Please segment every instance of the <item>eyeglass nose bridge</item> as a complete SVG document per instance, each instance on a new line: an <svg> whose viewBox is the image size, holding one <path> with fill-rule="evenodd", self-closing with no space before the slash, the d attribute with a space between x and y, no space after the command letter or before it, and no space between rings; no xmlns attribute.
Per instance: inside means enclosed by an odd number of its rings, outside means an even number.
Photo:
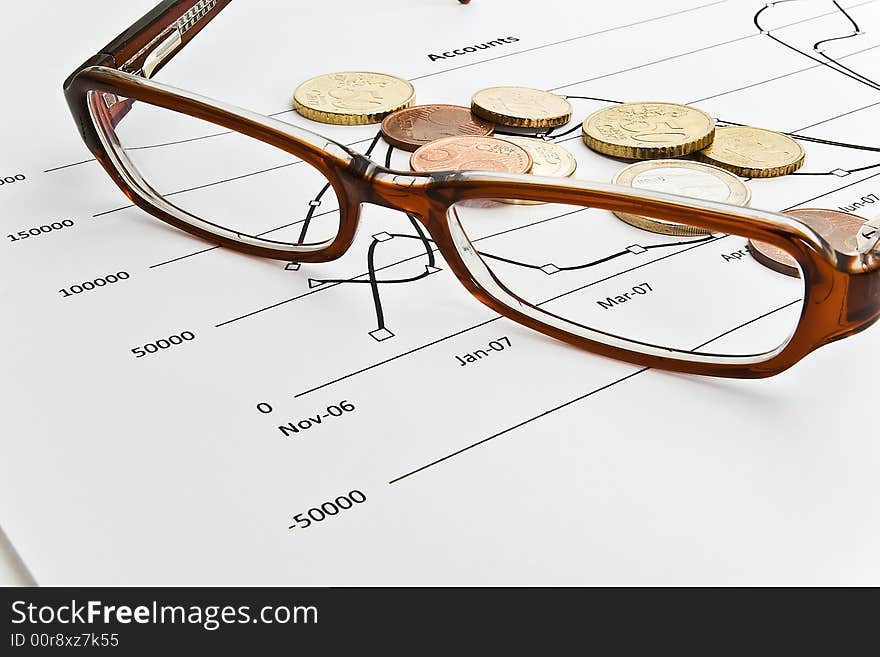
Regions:
<svg viewBox="0 0 880 657"><path fill-rule="evenodd" d="M365 201L371 203L409 214L413 214L424 219L428 216L431 202L426 192L432 180L432 175L413 172L394 171L372 163L365 173L368 189Z"/></svg>

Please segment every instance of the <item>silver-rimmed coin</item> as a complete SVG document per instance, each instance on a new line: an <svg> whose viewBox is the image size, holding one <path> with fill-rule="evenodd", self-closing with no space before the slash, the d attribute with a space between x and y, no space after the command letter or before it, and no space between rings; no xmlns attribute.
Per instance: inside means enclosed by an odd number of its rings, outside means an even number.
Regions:
<svg viewBox="0 0 880 657"><path fill-rule="evenodd" d="M710 200L745 206L749 204L751 196L749 188L736 176L721 168L691 161L669 159L644 161L627 166L616 173L611 182L616 184L686 196L702 200ZM653 232L677 236L708 235L711 231L700 228L655 218L620 212L615 212L616 216L630 225Z"/></svg>

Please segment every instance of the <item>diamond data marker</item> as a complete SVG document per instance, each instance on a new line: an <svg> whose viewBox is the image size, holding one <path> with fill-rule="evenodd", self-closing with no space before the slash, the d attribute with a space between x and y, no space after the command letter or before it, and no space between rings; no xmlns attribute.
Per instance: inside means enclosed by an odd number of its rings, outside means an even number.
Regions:
<svg viewBox="0 0 880 657"><path fill-rule="evenodd" d="M369 335L378 341L383 341L388 339L394 337L394 334L389 330L385 328L380 328L369 332Z"/></svg>
<svg viewBox="0 0 880 657"><path fill-rule="evenodd" d="M540 268L545 274L551 275L559 272L560 268L555 265L549 262Z"/></svg>
<svg viewBox="0 0 880 657"><path fill-rule="evenodd" d="M626 250L634 254L639 254L644 253L648 250L640 245L635 244L627 247L626 246Z"/></svg>
<svg viewBox="0 0 880 657"><path fill-rule="evenodd" d="M381 242L387 241L393 239L393 236L385 232L381 232L372 236L374 240Z"/></svg>

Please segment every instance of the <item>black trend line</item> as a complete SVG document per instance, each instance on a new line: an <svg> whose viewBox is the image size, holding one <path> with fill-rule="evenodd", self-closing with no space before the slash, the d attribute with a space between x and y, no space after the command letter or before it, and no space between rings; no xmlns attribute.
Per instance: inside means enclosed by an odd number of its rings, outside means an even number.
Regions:
<svg viewBox="0 0 880 657"><path fill-rule="evenodd" d="M600 102L604 102L612 104L622 104L622 101L590 96L572 95L566 95L565 98L568 99L574 99L595 101Z"/></svg>
<svg viewBox="0 0 880 657"><path fill-rule="evenodd" d="M569 129L564 132L560 133L550 136L550 140L551 139L555 140L573 133L582 129L581 123L580 123ZM549 137L545 132L545 138Z"/></svg>
<svg viewBox="0 0 880 657"><path fill-rule="evenodd" d="M377 322L377 329L380 330L385 328L384 312L382 307L376 275L374 260L375 251L376 247L380 242L374 238L368 250L367 258L368 264L369 279L370 283L372 296L374 304Z"/></svg>
<svg viewBox="0 0 880 657"><path fill-rule="evenodd" d="M422 350L462 334L500 320L505 316L497 315L493 318L484 321L397 355L378 362L293 395L294 398L298 398L386 364L400 358ZM642 268L701 247L711 242L703 242L638 265L634 266L550 298L538 304L539 306L545 303L549 303L565 296Z"/></svg>
<svg viewBox="0 0 880 657"><path fill-rule="evenodd" d="M862 79L868 84L876 88L880 89L880 85L864 75L844 65L827 55L821 47L825 44L833 41L844 40L860 36L862 33L858 25L853 18L836 0L832 0L834 5L839 11L850 23L854 31L852 34L820 40L813 45L813 50L830 62L855 75Z"/></svg>
<svg viewBox="0 0 880 657"><path fill-rule="evenodd" d="M269 305L222 322L214 326L218 328L233 323L292 302L309 295L329 289L343 282L351 281L351 278L346 281L338 281L328 285ZM525 225L504 230L472 240L476 242L528 228L561 218L585 210L586 208L575 210L536 221ZM376 270L379 271L423 257L422 253L393 262ZM368 274L360 274L353 278L360 278Z"/></svg>
<svg viewBox="0 0 880 657"><path fill-rule="evenodd" d="M419 221L414 215L407 213L412 226L418 235L418 237L422 242L425 248L428 259L428 265L433 268L436 265L434 253L435 249L430 245L434 242L425 233Z"/></svg>
<svg viewBox="0 0 880 657"><path fill-rule="evenodd" d="M760 21L761 14L769 8L775 5L782 4L780 1L775 3L769 3L757 11L753 18L753 22L760 33L768 37L778 44L831 70L847 77L859 83L874 89L880 90L880 84L852 71L832 58L826 56L826 60L820 59L778 38L769 30L764 28ZM835 2L835 6L839 9L839 5Z"/></svg>
<svg viewBox="0 0 880 657"><path fill-rule="evenodd" d="M360 274L369 278L365 280L359 277L343 279L309 279L309 284L338 283L369 283L373 285L395 284L412 282L424 278L432 272L427 271L408 278L388 279L376 280L372 270L368 269L367 274ZM429 267L434 267L434 253L436 249L430 247L433 242L424 234L415 217L409 216L419 236L395 233L389 234L389 238L398 238L419 239L425 246L429 261ZM625 249L598 259L577 265L561 266L555 266L557 271L573 271L582 270L608 262L622 256L633 255L632 251ZM482 257L506 263L511 265L534 270L542 270L547 265L540 265L512 259L483 251L475 250ZM637 245L646 250L690 245L717 239L712 235L690 240L659 243L645 246ZM377 241L374 237L371 249Z"/></svg>
<svg viewBox="0 0 880 657"><path fill-rule="evenodd" d="M375 134L370 143L370 144L364 153L365 156L369 157L372 153L378 143L381 136L381 131L377 131L376 136Z"/></svg>
<svg viewBox="0 0 880 657"><path fill-rule="evenodd" d="M834 189L828 191L795 204L785 208L783 211L790 210L805 205L805 204L832 194L855 185L860 184L866 181L880 176L880 171L878 173L868 176Z"/></svg>
<svg viewBox="0 0 880 657"><path fill-rule="evenodd" d="M301 231L298 240L298 244L304 244L306 239L308 230L310 226L316 209L321 204L321 199L331 186L331 182L327 182L318 193L309 203L309 208L305 218L303 221Z"/></svg>
<svg viewBox="0 0 880 657"><path fill-rule="evenodd" d="M642 367L626 375L551 408L453 452L408 472L389 481L388 485L392 485L416 474L426 470L497 438L501 437L529 424L590 397L652 369L648 367ZM691 350L696 351L742 328L802 301L798 299L764 313L718 335Z"/></svg>
<svg viewBox="0 0 880 657"><path fill-rule="evenodd" d="M633 255L632 251L625 249L598 259L583 264L566 266L555 266L560 271L576 271L596 266L626 255ZM665 248L695 244L708 241L713 240L713 236L710 235L693 240L661 243L641 247L647 250L661 248ZM477 251L478 254L484 257L521 267L540 270L547 265L538 265L514 260L483 252Z"/></svg>
<svg viewBox="0 0 880 657"><path fill-rule="evenodd" d="M419 280L436 271L435 260L436 248L432 247L433 241L425 235L416 218L408 214L409 218L419 235L414 235L395 233L388 234L390 238L418 239L425 247L428 260L428 267L424 272L410 277L394 279L383 279L375 281L380 285L389 284L407 283ZM350 283L356 284L365 283L372 283L369 268L368 272L351 278L338 279L309 279L309 285L313 287L327 283L345 284ZM391 263L390 267L422 256L418 254L397 263ZM368 279L361 279L365 275ZM374 238L374 242L379 241Z"/></svg>

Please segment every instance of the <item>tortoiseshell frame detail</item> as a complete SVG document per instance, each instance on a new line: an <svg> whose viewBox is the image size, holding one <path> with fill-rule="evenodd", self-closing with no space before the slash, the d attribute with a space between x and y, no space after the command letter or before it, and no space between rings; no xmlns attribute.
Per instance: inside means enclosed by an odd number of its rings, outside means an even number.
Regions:
<svg viewBox="0 0 880 657"><path fill-rule="evenodd" d="M326 262L340 257L352 245L358 225L361 204L370 203L413 214L423 224L454 274L474 296L498 313L535 330L591 352L643 366L696 374L745 378L765 377L781 372L818 347L866 328L880 317L880 253L876 245L866 253L847 254L836 251L810 227L787 215L598 183L480 172L415 173L389 170L341 144L301 128L172 87L118 69L120 63L130 61L134 71L148 54L143 47L198 3L188 0L164 2L74 72L64 84L66 98L86 145L130 200L148 213L183 230L226 247L258 256L305 262ZM453 235L447 210L460 200L510 198L569 204L650 216L669 221L686 223L716 233L729 233L770 243L787 251L800 263L806 294L799 322L791 341L764 362L697 362L691 359L638 352L575 335L504 303L483 286L465 263L460 236ZM246 135L283 150L314 166L330 181L339 199L340 228L336 238L320 244L282 249L239 241L181 221L150 188L117 166L114 154L106 148L89 108L90 92L111 94L184 113ZM181 47L229 1L218 0L199 22L183 34ZM519 299L519 305L538 309Z"/></svg>

